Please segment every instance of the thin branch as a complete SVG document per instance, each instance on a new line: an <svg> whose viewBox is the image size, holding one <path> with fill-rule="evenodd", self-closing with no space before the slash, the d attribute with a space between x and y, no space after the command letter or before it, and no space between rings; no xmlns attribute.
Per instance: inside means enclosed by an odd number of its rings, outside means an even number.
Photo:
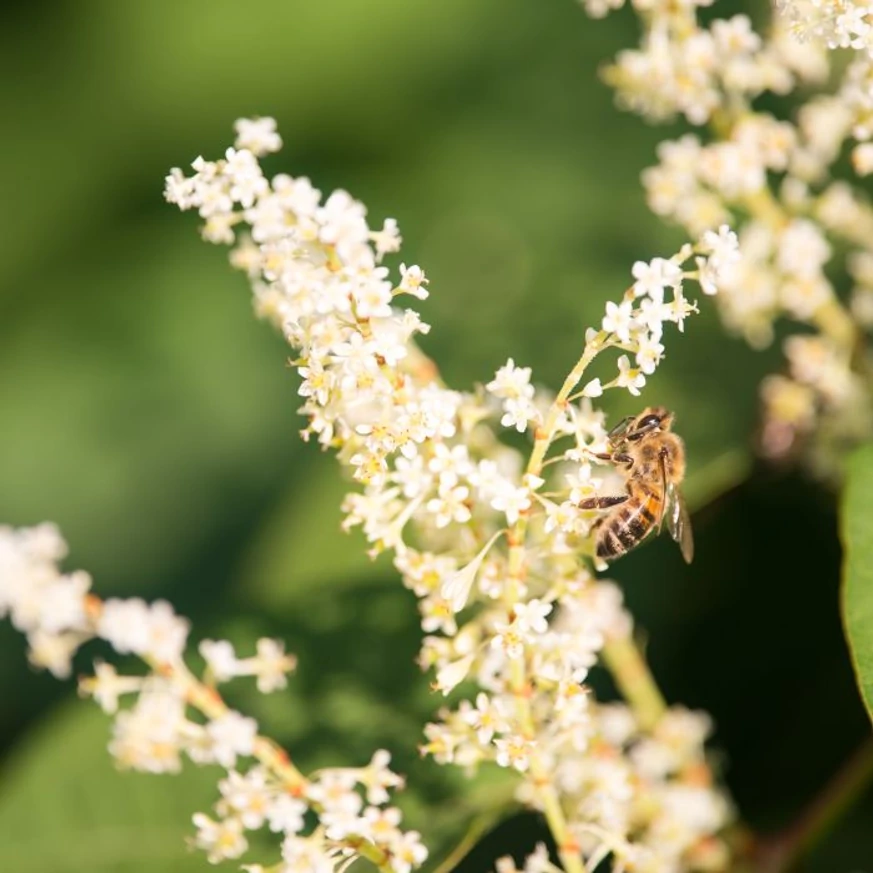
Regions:
<svg viewBox="0 0 873 873"><path fill-rule="evenodd" d="M662 694L639 647L631 637L617 638L608 639L603 650L603 658L622 695L630 705L642 730L649 731L656 725L665 712L667 707Z"/></svg>
<svg viewBox="0 0 873 873"><path fill-rule="evenodd" d="M473 820L468 830L461 840L454 848L431 873L450 873L467 855L477 844L482 836L499 820L500 814L496 812L490 812L479 816Z"/></svg>

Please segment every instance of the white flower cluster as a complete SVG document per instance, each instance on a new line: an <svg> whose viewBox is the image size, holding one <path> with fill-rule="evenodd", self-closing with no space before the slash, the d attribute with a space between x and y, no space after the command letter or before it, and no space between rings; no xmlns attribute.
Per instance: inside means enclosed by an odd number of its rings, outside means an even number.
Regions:
<svg viewBox="0 0 873 873"><path fill-rule="evenodd" d="M199 812L194 817L197 833L194 843L206 852L211 862L240 857L248 847L245 832L266 829L282 836L282 862L267 868L257 864L244 866L251 873L263 873L268 869L277 873L329 873L346 868L362 853L382 869L406 873L420 866L428 856L417 832L400 830L401 814L397 807L386 806L390 798L389 789L402 787L403 781L387 767L391 756L380 750L366 767L325 769L310 781L288 786L265 766L257 765L242 773L230 768L226 778L219 783L221 798L215 807L215 818ZM307 824L313 820L318 822L313 828ZM366 853L360 851L364 845L370 847Z"/></svg>
<svg viewBox="0 0 873 873"><path fill-rule="evenodd" d="M873 118L873 4L855 2L851 0L777 0L776 6L780 20L801 44L818 47L825 46L830 50L839 49L853 50L857 58L842 69L842 79L836 94L816 101L825 107L827 118L819 118L818 122L829 121L834 127L830 130L820 129L819 135L832 142L835 148L832 160L836 157L843 140L850 135L860 143L851 152L855 171L862 176L873 173Z"/></svg>
<svg viewBox="0 0 873 873"><path fill-rule="evenodd" d="M711 789L711 772L699 755L702 743L711 730L707 716L680 708L668 711L653 731L642 736L636 729L633 717L622 704L602 705L590 725L588 750L583 754L569 752L562 776L564 795L585 809L586 824L579 828L579 838L590 872L601 870L608 857L612 870L651 873L681 869L716 871L729 869L730 859L724 844L716 840L699 840L698 833L718 830L731 815L725 798ZM523 865L523 873L553 873L546 848L542 843ZM521 873L510 857L497 861L496 873ZM618 840L614 834L632 830L644 833L645 837L634 843ZM660 853L653 853L649 846L662 846Z"/></svg>
<svg viewBox="0 0 873 873"><path fill-rule="evenodd" d="M248 848L246 832L267 828L282 837L282 862L269 868L276 873L301 873L314 870L330 873L363 855L385 871L407 873L422 863L427 854L416 832L400 830L400 811L388 806L389 790L402 787L403 780L389 769L390 755L380 750L365 768L324 769L308 781L277 746L258 734L257 722L227 707L215 686L238 676L254 676L262 693L283 688L296 663L278 640L259 639L255 656L239 659L228 641L203 641L199 648L208 665L203 681L193 675L182 660L190 626L163 600L150 605L139 599L100 599L89 593L90 577L82 572L63 575L57 566L68 547L55 526L46 524L28 529L0 528L0 617L9 616L14 625L28 636L33 664L50 669L56 676L68 676L75 651L90 638L102 638L119 654L137 654L151 669L146 675L119 675L110 663L96 662L94 675L81 681L79 690L95 699L104 711L115 716L109 750L119 767L154 773L176 773L181 769L183 755L198 764L218 764L228 772L219 785L221 797L212 816L195 814L196 845L205 850L211 862L239 858ZM120 709L121 698L134 698L130 705Z"/></svg>
<svg viewBox="0 0 873 873"><path fill-rule="evenodd" d="M79 645L91 636L87 594L91 584L90 576L82 571L62 576L56 565L67 553L66 545L55 525L45 524L35 528L16 530L0 526L0 620L8 616L16 629L27 635L30 659L34 666L49 669L57 678L70 676L72 657Z"/></svg>
<svg viewBox="0 0 873 873"><path fill-rule="evenodd" d="M708 28L697 26L695 4L654 3L642 0L633 4L648 23L639 49L620 51L614 64L605 71L605 78L616 90L620 104L653 120L670 119L679 113L693 124L704 124L731 110L733 99L747 101L766 91L785 94L798 82L819 81L827 71L821 48L814 43L799 47L784 28L775 32L772 39L765 41L755 32L747 15L736 15L729 19L715 19Z"/></svg>
<svg viewBox="0 0 873 873"><path fill-rule="evenodd" d="M844 446L870 434L873 418L868 381L858 369L857 347L863 332L873 325L873 276L865 267L873 256L873 210L866 195L834 175L848 139L859 140L852 154L855 171L863 176L873 169L873 31L870 4L823 0L785 3L766 36L755 31L749 18L741 15L700 25L694 3L667 4L635 1L644 29L641 49L622 53L606 73L622 104L654 120L682 114L694 125L708 125L709 139L690 134L658 146L659 163L642 174L651 209L697 236L724 223L739 227L741 257L721 273L717 303L725 325L757 348L772 342L776 320L785 317L812 327L819 335L817 343L803 347L817 353L809 368L798 367L797 354L788 355L788 373L771 376L761 386L765 417L761 448L771 456L786 455L807 440L806 457L824 474L838 469ZM836 77L836 91L811 94L790 119L781 119L753 104L763 91L786 94L799 84L825 86ZM832 71L828 47L856 48L858 58ZM850 309L837 293L840 271L857 280ZM826 359L826 371L811 377L797 375ZM850 253L844 263L835 263L834 252L842 256L848 246ZM586 4L593 15L603 11L598 4Z"/></svg>
<svg viewBox="0 0 873 873"><path fill-rule="evenodd" d="M424 751L442 763L453 763L471 771L488 760L526 775L518 799L541 810L547 803L538 787L547 778L560 798L569 830L563 848L582 854L587 871L593 871L610 856L615 868L651 872L725 869L727 846L716 836L732 818L729 803L716 787L702 750L710 725L706 716L681 709L665 710L652 729L644 729L628 705L598 703L583 682L608 640L626 639L631 627L617 588L610 583L564 578L556 585L564 591L517 604L509 621L497 605L461 631L461 635L478 633L490 643L463 660L457 672L451 664L437 680L455 682L464 670L478 664L475 679L482 689L473 701L463 700L456 709L440 711L440 721L427 725ZM523 706L510 676L514 669L524 669ZM432 652L439 640L426 641L425 652ZM551 625L546 617L558 613Z"/></svg>
<svg viewBox="0 0 873 873"><path fill-rule="evenodd" d="M873 55L873 4L846 0L777 0L776 8L789 24L792 32L803 42L824 41L829 49L850 48Z"/></svg>
<svg viewBox="0 0 873 873"><path fill-rule="evenodd" d="M630 644L631 623L616 587L590 573L594 513L578 507L602 485L594 466L609 447L603 416L591 403L609 387L637 395L664 355L664 324L682 326L696 307L684 295L689 279L711 295L737 260L737 238L725 225L669 258L634 264L632 282L619 303L608 303L600 328L587 331L582 356L555 398L534 390L530 370L510 359L480 392L458 392L443 386L433 365L414 345L414 336L427 330L416 311L398 305L406 298L425 298L426 277L420 268L401 265L399 279L393 281L381 258L399 249L400 237L394 220L370 230L364 207L342 191L323 198L306 179L262 177L254 155L239 142L220 161L195 160L191 177L175 169L167 179L167 199L201 213L206 240L231 243L244 225L231 258L250 275L257 312L279 325L295 352L309 434L337 452L364 488L347 496L345 527L361 526L375 553L390 548L406 585L417 594L425 638L419 663L436 671L436 688L448 694L469 676L482 691L427 728L424 750L439 760L472 768L488 760L523 773L521 798L544 811L555 834L567 832L560 854L568 873L578 873L580 858L634 857L639 870L680 871L703 869L695 859L705 846L724 847L716 835L728 818L719 790L693 782L702 799L681 803L704 761L700 731L672 765L655 774L635 763L631 748L644 747L649 727L626 710L628 736L610 740L601 725L606 713L582 684L603 647L613 641ZM577 391L588 364L607 348L621 351L614 378L589 380ZM528 461L500 440L500 426L529 434L534 444ZM621 776L606 774L609 741ZM545 459L555 441L565 445Z"/></svg>

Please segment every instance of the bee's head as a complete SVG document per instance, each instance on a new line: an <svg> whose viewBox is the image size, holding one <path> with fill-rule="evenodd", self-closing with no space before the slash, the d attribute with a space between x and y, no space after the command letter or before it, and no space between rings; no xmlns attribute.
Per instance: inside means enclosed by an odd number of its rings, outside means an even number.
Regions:
<svg viewBox="0 0 873 873"><path fill-rule="evenodd" d="M637 440L650 433L669 430L673 420L673 413L662 407L648 407L634 419L627 431L626 438L630 440Z"/></svg>

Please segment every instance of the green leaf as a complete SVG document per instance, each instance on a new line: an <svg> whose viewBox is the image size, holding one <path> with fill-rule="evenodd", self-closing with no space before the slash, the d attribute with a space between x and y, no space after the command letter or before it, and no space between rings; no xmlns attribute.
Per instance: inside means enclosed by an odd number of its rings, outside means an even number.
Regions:
<svg viewBox="0 0 873 873"><path fill-rule="evenodd" d="M198 810L207 811L217 796L216 783L220 772L216 768L196 769L188 765L182 775L153 775L115 771L106 750L110 720L92 704L77 702L56 708L16 751L4 773L0 810L0 870L22 873L158 873L162 871L185 873L210 869L204 855L188 850L185 839L193 834L191 815Z"/></svg>
<svg viewBox="0 0 873 873"><path fill-rule="evenodd" d="M843 621L858 685L868 714L873 718L873 445L867 445L857 451L850 460L845 491L842 504L841 527L844 555L842 598Z"/></svg>

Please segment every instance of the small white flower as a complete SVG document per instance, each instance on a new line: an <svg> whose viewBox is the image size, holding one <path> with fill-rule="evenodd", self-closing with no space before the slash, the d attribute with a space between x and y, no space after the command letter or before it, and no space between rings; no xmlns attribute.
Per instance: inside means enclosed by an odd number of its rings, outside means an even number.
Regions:
<svg viewBox="0 0 873 873"><path fill-rule="evenodd" d="M232 644L226 640L216 641L206 639L199 644L199 652L203 657L212 675L217 682L224 682L233 678L238 674L240 663L235 654Z"/></svg>
<svg viewBox="0 0 873 873"><path fill-rule="evenodd" d="M390 770L391 755L388 751L381 749L374 753L369 765L362 771L359 777L360 784L366 788L367 802L374 805L380 805L388 802L389 798L388 789L404 787L404 778Z"/></svg>
<svg viewBox="0 0 873 873"><path fill-rule="evenodd" d="M246 717L235 711L230 711L222 716L209 722L206 727L206 732L211 742L211 753L215 760L228 769L235 765L238 756L246 756L251 755L254 749L254 742L257 735L257 724L254 719Z"/></svg>
<svg viewBox="0 0 873 873"><path fill-rule="evenodd" d="M664 345L657 341L647 336L643 336L638 341L638 350L636 354L636 363L642 373L649 375L654 373L663 356L665 349Z"/></svg>
<svg viewBox="0 0 873 873"><path fill-rule="evenodd" d="M308 806L301 800L284 793L275 798L268 807L266 813L269 829L275 833L296 834L304 828L304 816Z"/></svg>
<svg viewBox="0 0 873 873"><path fill-rule="evenodd" d="M145 650L140 653L163 663L173 663L180 661L185 647L190 626L188 621L176 615L172 607L168 602L160 600L154 602L149 609L147 633L148 637Z"/></svg>
<svg viewBox="0 0 873 873"><path fill-rule="evenodd" d="M507 398L503 404L504 413L501 419L501 425L505 427L513 427L520 433L525 431L529 423L539 419L539 412L532 402L526 398Z"/></svg>
<svg viewBox="0 0 873 873"><path fill-rule="evenodd" d="M365 823L363 830L377 844L388 844L402 836L398 826L402 818L400 810L396 808L379 809L373 806L365 808L362 818Z"/></svg>
<svg viewBox="0 0 873 873"><path fill-rule="evenodd" d="M358 814L363 805L360 795L355 792L356 776L352 770L332 769L321 772L318 779L309 784L307 791L307 797L327 810L340 810L354 815Z"/></svg>
<svg viewBox="0 0 873 873"><path fill-rule="evenodd" d="M505 653L507 657L514 659L521 658L524 654L524 645L525 641L522 630L516 622L497 621L494 625L494 635L491 641L492 649Z"/></svg>
<svg viewBox="0 0 873 873"><path fill-rule="evenodd" d="M414 265L408 267L404 264L400 264L401 280L398 288L401 292L409 294L421 300L425 299L430 295L426 287L429 281L421 267Z"/></svg>
<svg viewBox="0 0 873 873"><path fill-rule="evenodd" d="M144 600L138 598L122 599L110 598L104 602L97 625L97 631L100 636L109 642L116 651L122 654L132 653L141 654L147 649L149 633L149 609Z"/></svg>
<svg viewBox="0 0 873 873"><path fill-rule="evenodd" d="M50 634L40 629L27 635L29 647L28 658L32 666L38 669L47 669L55 678L63 679L68 678L72 671L72 659L83 640L83 635L74 633Z"/></svg>
<svg viewBox="0 0 873 873"><path fill-rule="evenodd" d="M336 808L322 811L318 817L328 840L341 841L352 835L366 835L366 822L354 811L342 808Z"/></svg>
<svg viewBox="0 0 873 873"><path fill-rule="evenodd" d="M455 486L440 487L438 496L433 498L426 503L426 510L434 515L434 522L437 528L444 528L453 522L463 524L470 520L472 516L469 501L469 487L459 485Z"/></svg>
<svg viewBox="0 0 873 873"><path fill-rule="evenodd" d="M306 366L299 367L298 371L303 380L298 390L300 396L313 398L322 406L326 406L335 383L335 374L331 371L326 370L321 362L315 358L311 358Z"/></svg>
<svg viewBox="0 0 873 873"><path fill-rule="evenodd" d="M680 267L671 261L663 258L655 258L649 263L638 261L632 266L632 274L635 280L633 288L635 297L648 296L656 301L662 301L666 289L675 287L681 281L682 271Z"/></svg>
<svg viewBox="0 0 873 873"><path fill-rule="evenodd" d="M428 851L421 841L420 834L415 831L408 831L398 835L390 844L390 849L392 856L392 865L396 873L407 873L421 866L428 857Z"/></svg>
<svg viewBox="0 0 873 873"><path fill-rule="evenodd" d="M804 278L789 279L784 282L780 290L781 301L787 312L794 317L801 320L811 319L819 309L834 297L834 290L823 274L819 274Z"/></svg>
<svg viewBox="0 0 873 873"><path fill-rule="evenodd" d="M713 296L718 293L720 274L720 269L718 261L714 258L708 258L696 257L696 261L698 268L697 278L702 291L709 296Z"/></svg>
<svg viewBox="0 0 873 873"><path fill-rule="evenodd" d="M434 448L434 453L428 464L428 470L439 478L441 488L457 485L460 479L468 477L473 470L473 466L470 460L467 447L463 443L450 448L444 443L439 441Z"/></svg>
<svg viewBox="0 0 873 873"><path fill-rule="evenodd" d="M497 371L494 379L485 386L487 391L500 398L532 398L534 391L533 387L530 383L531 368L527 367L523 368L516 366L513 359L509 358L506 364Z"/></svg>
<svg viewBox="0 0 873 873"><path fill-rule="evenodd" d="M294 836L288 836L282 843L282 857L284 862L281 866L282 873L335 873L336 868L334 861L321 844L313 838L305 838Z"/></svg>
<svg viewBox="0 0 873 873"><path fill-rule="evenodd" d="M186 642L189 626L187 621L177 616L167 601L157 601L150 606L138 597L126 600L112 599L105 601L97 625L98 634L109 642L120 654L132 653L168 663L179 661Z"/></svg>
<svg viewBox="0 0 873 873"><path fill-rule="evenodd" d="M146 683L133 708L120 712L115 719L109 751L121 768L129 768L152 773L178 772L182 766L180 756L186 724L184 703L175 688L161 680L150 679Z"/></svg>
<svg viewBox="0 0 873 873"><path fill-rule="evenodd" d="M737 262L740 257L738 236L732 231L728 225L724 224L715 231L705 231L701 239L700 248L719 264L725 266Z"/></svg>
<svg viewBox="0 0 873 873"><path fill-rule="evenodd" d="M497 751L495 758L498 765L504 767L511 767L521 772L527 771L530 765L530 757L535 748L535 743L517 735L512 735L508 737L498 738L493 741Z"/></svg>
<svg viewBox="0 0 873 873"><path fill-rule="evenodd" d="M490 502L492 508L505 514L507 522L510 526L515 525L521 514L527 511L531 505L530 489L526 487L514 487L507 482Z"/></svg>
<svg viewBox="0 0 873 873"><path fill-rule="evenodd" d="M168 202L178 205L180 209L186 210L195 205L195 179L191 177L185 177L179 168L173 168L165 178L164 196Z"/></svg>
<svg viewBox="0 0 873 873"><path fill-rule="evenodd" d="M378 318L389 318L392 314L391 303L392 299L390 283L382 281L370 281L354 292L355 304L355 310L359 318L363 319Z"/></svg>
<svg viewBox="0 0 873 873"><path fill-rule="evenodd" d="M864 142L854 147L851 156L852 164L857 174L863 177L873 173L873 142Z"/></svg>
<svg viewBox="0 0 873 873"><path fill-rule="evenodd" d="M421 622L422 629L427 633L440 632L450 637L456 635L458 630L453 605L444 597L437 593L423 597L419 602L419 609L422 617Z"/></svg>
<svg viewBox="0 0 873 873"><path fill-rule="evenodd" d="M618 305L610 301L606 303L606 314L602 320L602 329L608 333L614 334L620 342L625 343L630 342L630 333L634 326L633 307L631 301L625 301Z"/></svg>
<svg viewBox="0 0 873 873"><path fill-rule="evenodd" d="M260 692L266 694L287 687L287 674L295 669L297 661L296 657L285 652L284 645L281 641L267 638L262 638L257 641L256 647L257 655L252 661L254 674L257 678L257 687Z"/></svg>
<svg viewBox="0 0 873 873"><path fill-rule="evenodd" d="M43 588L40 597L40 604L38 626L41 630L49 634L56 634L68 630L83 630L86 624L85 613L85 597L91 585L91 579L88 573L79 571L65 576L59 576Z"/></svg>
<svg viewBox="0 0 873 873"><path fill-rule="evenodd" d="M682 286L679 285L674 288L674 298L668 306L669 320L676 323L680 332L684 332L684 322L688 315L697 312L696 304L689 303L685 298L682 291Z"/></svg>
<svg viewBox="0 0 873 873"><path fill-rule="evenodd" d="M381 261L385 254L399 252L402 242L402 238L400 234L399 228L396 220L392 218L386 218L380 231L370 233L376 249L377 259ZM403 267L401 264L401 272Z"/></svg>
<svg viewBox="0 0 873 873"><path fill-rule="evenodd" d="M462 713L463 720L476 730L477 738L482 745L490 744L496 730L501 732L506 729L507 721L496 702L491 699L483 691L476 696L475 707L471 707Z"/></svg>
<svg viewBox="0 0 873 873"><path fill-rule="evenodd" d="M548 849L544 843L538 843L535 848L535 851L529 855L525 860L524 867L524 873L551 873L554 865L551 862Z"/></svg>
<svg viewBox="0 0 873 873"><path fill-rule="evenodd" d="M641 301L637 316L638 322L648 330L650 338L655 341L660 340L663 334L663 322L671 320L672 310L670 304L650 298L646 298Z"/></svg>
<svg viewBox="0 0 873 873"><path fill-rule="evenodd" d="M266 771L260 767L255 767L246 774L230 771L227 777L219 782L219 790L227 805L239 818L244 828L251 830L259 829L264 823L272 803L273 789L268 784Z"/></svg>
<svg viewBox="0 0 873 873"><path fill-rule="evenodd" d="M831 247L820 228L808 219L795 219L783 232L779 240L777 255L777 263L780 269L788 275L802 279L812 279L819 275L823 266L830 257Z"/></svg>
<svg viewBox="0 0 873 873"><path fill-rule="evenodd" d="M141 677L127 676L120 676L112 665L98 660L95 664L95 676L80 680L80 693L91 695L105 713L112 714L117 713L119 697L123 694L141 691L144 681Z"/></svg>
<svg viewBox="0 0 873 873"><path fill-rule="evenodd" d="M253 119L240 119L235 122L234 127L237 134L235 145L237 149L246 149L255 155L260 156L273 152L278 152L282 147L282 140L276 129L276 123L275 119L268 117Z"/></svg>
<svg viewBox="0 0 873 873"><path fill-rule="evenodd" d="M630 393L635 396L639 396L640 390L645 384L646 380L645 376L637 369L632 368L629 359L625 354L618 359L619 375L616 380L617 387L626 387Z"/></svg>
<svg viewBox="0 0 873 873"><path fill-rule="evenodd" d="M195 838L195 845L207 852L207 857L210 863L216 864L224 860L238 858L247 850L248 844L243 832L243 824L236 818L227 818L216 821L202 813L196 813L192 820L197 829L197 834Z"/></svg>
<svg viewBox="0 0 873 873"><path fill-rule="evenodd" d="M571 533L577 530L580 520L579 510L576 504L570 500L566 500L559 504L549 503L544 529L547 534L556 531Z"/></svg>
<svg viewBox="0 0 873 873"><path fill-rule="evenodd" d="M513 608L518 628L521 632L530 632L542 634L548 630L548 623L546 618L552 611L553 605L535 598L525 603L516 603Z"/></svg>
<svg viewBox="0 0 873 873"><path fill-rule="evenodd" d="M596 398L603 394L603 387L599 378L595 378L587 383L582 390L583 397Z"/></svg>
<svg viewBox="0 0 873 873"><path fill-rule="evenodd" d="M596 495L602 484L602 479L592 476L593 469L591 464L587 462L581 462L573 472L566 474L565 479L570 487L570 502L575 505L587 498Z"/></svg>

